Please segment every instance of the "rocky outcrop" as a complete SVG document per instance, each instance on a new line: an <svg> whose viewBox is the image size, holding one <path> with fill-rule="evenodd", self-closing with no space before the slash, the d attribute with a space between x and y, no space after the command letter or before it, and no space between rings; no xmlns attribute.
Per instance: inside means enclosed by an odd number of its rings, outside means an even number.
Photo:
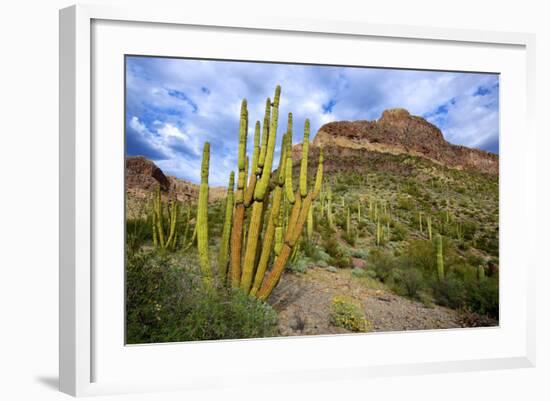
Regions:
<svg viewBox="0 0 550 401"><path fill-rule="evenodd" d="M126 178L126 190L129 195L141 199L148 198L160 185L163 197L170 198L175 198L183 202L194 202L198 199L199 191L199 185L171 176L166 176L162 170L153 162L141 156L126 157L126 168L125 172ZM226 197L226 188L222 187L211 187L209 191L209 201L214 201Z"/></svg>
<svg viewBox="0 0 550 401"><path fill-rule="evenodd" d="M384 111L379 120L369 121L347 121L333 122L323 125L317 133L313 142L313 146L318 147L323 146L329 154L333 154L349 156L360 155L367 157L369 152L387 153L395 155L404 154L422 157L439 164L458 169L468 169L496 175L499 169L499 159L497 155L484 151L451 144L445 140L439 128L420 117L411 115L406 109L391 109Z"/></svg>

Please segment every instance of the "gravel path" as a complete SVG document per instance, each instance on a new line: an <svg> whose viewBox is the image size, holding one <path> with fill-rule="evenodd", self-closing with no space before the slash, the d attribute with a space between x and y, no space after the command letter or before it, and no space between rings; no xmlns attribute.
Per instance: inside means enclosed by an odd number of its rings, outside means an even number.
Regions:
<svg viewBox="0 0 550 401"><path fill-rule="evenodd" d="M366 318L372 322L374 331L393 331L435 329L456 328L461 327L459 313L453 310L439 306L427 307L420 303L394 294L375 282L354 277L348 269L339 270L334 273L322 268L312 268L305 274L285 273L269 301L279 313L279 332L282 336L328 334L349 333L345 329L333 326L329 322L330 305L333 297L337 295L347 295L359 301L364 305Z"/></svg>

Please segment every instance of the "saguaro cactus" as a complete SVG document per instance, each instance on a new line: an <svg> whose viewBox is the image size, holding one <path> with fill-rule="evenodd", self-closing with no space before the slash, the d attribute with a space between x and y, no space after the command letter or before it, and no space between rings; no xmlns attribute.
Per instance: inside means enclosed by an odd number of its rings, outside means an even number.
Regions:
<svg viewBox="0 0 550 401"><path fill-rule="evenodd" d="M443 282L444 278L444 268L443 247L443 243L442 236L439 234L437 237L437 251L436 256L437 268L438 280Z"/></svg>
<svg viewBox="0 0 550 401"><path fill-rule="evenodd" d="M203 150L203 154L201 170L201 181L199 193L197 216L197 243L199 258L199 263L204 282L210 285L211 275L211 268L208 250L208 196L209 192L208 183L209 168L210 150L210 146L209 142L205 142Z"/></svg>

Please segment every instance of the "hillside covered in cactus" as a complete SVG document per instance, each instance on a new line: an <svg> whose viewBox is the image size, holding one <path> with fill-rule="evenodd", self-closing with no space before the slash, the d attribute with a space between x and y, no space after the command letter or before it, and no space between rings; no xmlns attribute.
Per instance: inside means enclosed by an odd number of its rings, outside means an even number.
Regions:
<svg viewBox="0 0 550 401"><path fill-rule="evenodd" d="M292 113L279 116L281 90L278 86L273 97L265 100L263 121L249 122L247 100L241 101L239 131L232 133L238 143L238 164L226 172L227 188L209 186L211 149L219 144L206 142L202 146L200 182L193 183L166 176L158 166L143 157L126 158L127 230L127 325L129 342L136 343L293 335L492 326L498 325L499 310L498 195L498 155L448 143L437 126L400 108L384 111L378 120L330 122L312 133L308 119L301 128L294 126Z"/></svg>

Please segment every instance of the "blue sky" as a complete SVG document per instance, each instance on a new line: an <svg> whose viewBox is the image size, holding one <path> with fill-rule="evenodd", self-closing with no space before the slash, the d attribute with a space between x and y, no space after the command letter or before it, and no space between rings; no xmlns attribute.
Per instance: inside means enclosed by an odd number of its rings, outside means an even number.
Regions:
<svg viewBox="0 0 550 401"><path fill-rule="evenodd" d="M449 142L498 153L499 127L499 82L497 74L481 74L304 65L214 61L128 56L126 62L126 155L142 155L154 161L165 173L195 182L199 181L202 144L208 140L211 144L210 185L227 185L228 173L236 167L240 101L247 97L249 113L249 141L251 145L255 120L262 121L266 97L272 97L276 84L282 85L278 139L286 126L286 114L292 111L294 118L294 141L299 143L305 118L310 118L312 135L325 123L342 120L377 120L385 109L399 107L405 108L415 115L421 116L439 127Z"/></svg>

